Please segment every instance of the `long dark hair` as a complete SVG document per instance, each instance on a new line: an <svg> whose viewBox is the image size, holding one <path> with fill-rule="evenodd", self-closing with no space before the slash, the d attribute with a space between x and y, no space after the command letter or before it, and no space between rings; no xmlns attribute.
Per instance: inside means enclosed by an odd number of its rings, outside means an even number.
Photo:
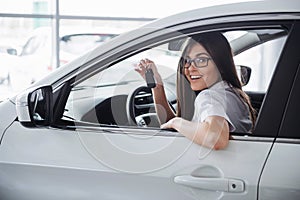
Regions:
<svg viewBox="0 0 300 200"><path fill-rule="evenodd" d="M179 116L189 120L192 118L194 111L194 101L196 96L195 92L191 88L189 82L185 76L183 67L185 63L184 59L191 49L195 44L200 43L206 50L210 55L217 67L223 81L227 82L241 101L245 102L249 109L250 119L251 117L253 127L254 127L256 115L256 111L252 106L250 100L248 96L242 89L242 85L238 77L230 45L227 40L222 33L218 32L210 32L208 33L204 33L191 36L183 52L178 65L177 76L177 101L178 109L177 116Z"/></svg>

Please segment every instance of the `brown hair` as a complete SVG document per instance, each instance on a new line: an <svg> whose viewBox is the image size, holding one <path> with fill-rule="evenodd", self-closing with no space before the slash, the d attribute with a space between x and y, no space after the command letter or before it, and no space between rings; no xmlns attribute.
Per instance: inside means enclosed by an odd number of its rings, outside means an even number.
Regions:
<svg viewBox="0 0 300 200"><path fill-rule="evenodd" d="M252 106L250 100L248 96L242 89L242 85L238 77L235 65L233 59L232 53L230 45L225 37L219 32L211 32L209 33L204 33L191 36L183 52L178 65L177 76L177 100L178 110L177 115L186 119L190 120L194 112L194 102L196 95L192 90L188 81L183 72L184 59L190 50L196 43L200 43L207 51L211 56L219 71L223 81L227 82L241 101L245 102L249 109L249 114L252 121L252 127L254 127L256 116L256 111Z"/></svg>

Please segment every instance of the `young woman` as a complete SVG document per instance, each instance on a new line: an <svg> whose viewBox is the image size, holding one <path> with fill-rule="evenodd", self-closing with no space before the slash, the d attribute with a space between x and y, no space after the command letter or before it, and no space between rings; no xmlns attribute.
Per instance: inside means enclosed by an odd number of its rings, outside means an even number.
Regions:
<svg viewBox="0 0 300 200"><path fill-rule="evenodd" d="M145 78L145 72L147 68L152 68L156 82L156 87L152 89L157 113L161 124L161 128L173 128L196 143L209 148L218 149L224 148L228 145L229 139L229 132L250 132L255 122L255 111L252 106L246 93L242 90L242 86L237 74L230 46L225 37L221 33L215 32L192 36L185 47L178 65L177 76L177 113L174 113L170 107L166 97L161 77L154 63L147 59L141 60L138 66L135 70Z"/></svg>

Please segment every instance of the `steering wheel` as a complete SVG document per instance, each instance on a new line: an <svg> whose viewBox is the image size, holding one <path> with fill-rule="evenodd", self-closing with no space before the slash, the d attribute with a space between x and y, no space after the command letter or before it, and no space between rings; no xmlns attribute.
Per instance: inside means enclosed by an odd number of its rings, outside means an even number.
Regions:
<svg viewBox="0 0 300 200"><path fill-rule="evenodd" d="M129 124L130 125L136 125L142 127L160 127L160 125L157 114L154 112L150 112L152 108L154 111L154 106L151 88L149 88L145 86L139 86L139 87L130 92L127 98L126 107L126 111Z"/></svg>

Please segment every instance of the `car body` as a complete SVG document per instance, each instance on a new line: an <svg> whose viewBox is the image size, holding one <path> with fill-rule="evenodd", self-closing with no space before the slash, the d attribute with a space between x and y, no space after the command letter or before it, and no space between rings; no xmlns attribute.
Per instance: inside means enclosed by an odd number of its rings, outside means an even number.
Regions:
<svg viewBox="0 0 300 200"><path fill-rule="evenodd" d="M9 66L10 72L9 70L11 84L15 90L20 90L24 89L34 82L40 79L48 74L56 68L55 62L52 58L54 57L53 42L54 38L52 32L51 27L39 27L30 33L23 47L13 63ZM62 65L92 49L122 32L120 29L106 28L94 28L94 29L70 27L64 27L60 30L59 53L59 65Z"/></svg>
<svg viewBox="0 0 300 200"><path fill-rule="evenodd" d="M299 167L300 138L298 127L300 72L299 68L300 58L298 51L300 43L300 1L254 1L198 9L182 13L155 21L135 30L119 35L90 52L56 70L17 96L0 103L1 118L0 129L1 138L0 153L0 193L4 199L176 199L296 199L300 198L300 178ZM230 133L231 137L227 148L217 151L195 144L177 132L170 130L161 130L156 119L151 91L146 85L144 81L133 69L139 60L146 57L155 61L163 78L168 100L176 111L176 64L180 57L183 44L192 35L211 31L218 31L224 34L231 44L236 65L246 65L252 69L250 80L244 87L258 113L256 124L252 133Z"/></svg>

